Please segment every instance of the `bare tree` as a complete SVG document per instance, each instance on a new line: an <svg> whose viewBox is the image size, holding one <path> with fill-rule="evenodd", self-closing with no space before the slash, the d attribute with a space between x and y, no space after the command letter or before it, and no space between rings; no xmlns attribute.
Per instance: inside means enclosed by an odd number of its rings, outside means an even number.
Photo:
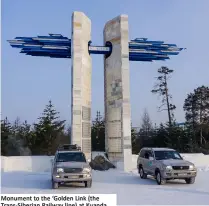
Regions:
<svg viewBox="0 0 209 206"><path fill-rule="evenodd" d="M147 134L153 129L151 120L149 115L147 109L144 109L144 114L143 112L142 120L141 129Z"/></svg>

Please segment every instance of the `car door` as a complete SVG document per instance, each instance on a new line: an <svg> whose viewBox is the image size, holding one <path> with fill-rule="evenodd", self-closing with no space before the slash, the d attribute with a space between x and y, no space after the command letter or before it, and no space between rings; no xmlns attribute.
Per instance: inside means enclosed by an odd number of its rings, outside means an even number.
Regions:
<svg viewBox="0 0 209 206"><path fill-rule="evenodd" d="M153 172L154 158L154 156L152 150L148 150L145 152L145 156L146 164L145 162L146 167L146 171L148 174L152 174ZM150 159L151 158L153 159Z"/></svg>
<svg viewBox="0 0 209 206"><path fill-rule="evenodd" d="M143 164L143 168L145 173L149 173L150 169L149 168L149 150L145 150L144 155Z"/></svg>
<svg viewBox="0 0 209 206"><path fill-rule="evenodd" d="M144 160L144 151L142 148L138 156L137 163L137 168L140 169L138 168L140 164L143 166Z"/></svg>
<svg viewBox="0 0 209 206"><path fill-rule="evenodd" d="M151 159L153 160L149 159L149 170L150 174L154 174L155 172L156 164L155 155L154 157L154 153L151 149L150 154L150 156L149 157L153 158Z"/></svg>

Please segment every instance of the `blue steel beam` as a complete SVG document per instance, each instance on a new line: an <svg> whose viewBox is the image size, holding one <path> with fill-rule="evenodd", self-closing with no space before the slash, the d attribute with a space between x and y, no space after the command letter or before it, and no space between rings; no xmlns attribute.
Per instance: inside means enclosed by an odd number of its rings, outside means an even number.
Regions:
<svg viewBox="0 0 209 206"><path fill-rule="evenodd" d="M25 37L17 37L13 40L8 41L12 47L21 49L20 53L25 53L26 55L37 56L42 56L54 58L71 58L71 39L65 37L60 34L49 34L49 36ZM178 48L176 44L166 44L162 41L150 41L145 38L137 38L130 41L129 44L129 61L154 61L170 59L169 56L174 55L178 55L183 48ZM89 54L97 54L110 55L112 48L109 46L91 46L91 42L89 42Z"/></svg>
<svg viewBox="0 0 209 206"><path fill-rule="evenodd" d="M163 60L170 59L169 56L174 55L178 55L180 51L184 49L185 48L178 48L176 44L166 44L162 41L148 41L147 38L137 38L135 39L130 41L129 44L129 60L132 61L150 61Z"/></svg>

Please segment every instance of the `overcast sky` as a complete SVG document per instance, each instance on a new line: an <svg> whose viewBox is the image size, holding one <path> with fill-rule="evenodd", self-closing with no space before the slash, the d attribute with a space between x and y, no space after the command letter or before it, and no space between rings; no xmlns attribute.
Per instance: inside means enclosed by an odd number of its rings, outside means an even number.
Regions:
<svg viewBox="0 0 209 206"><path fill-rule="evenodd" d="M183 51L177 56L172 56L171 60L151 63L133 62L130 63L131 96L132 116L132 121L134 126L139 126L144 109L147 109L153 122L158 124L167 121L167 112L157 112L157 108L160 104L160 100L150 92L153 87L157 73L157 69L162 66L167 66L175 71L169 84L169 89L173 96L173 102L177 107L175 115L178 122L184 122L183 102L187 94L191 92L197 87L203 85L209 86L209 43L208 39L209 35L209 0L162 0L158 1L152 0L107 0L103 1L93 0L86 1L76 0L63 0L59 1L45 0L20 0L16 1L12 0L2 0L2 111L3 119L6 115L12 122L18 116L23 120L28 120L31 124L37 119L50 99L60 113L61 118L70 122L71 86L71 59L55 59L40 57L33 57L24 55L19 53L19 49L11 48L9 44L6 40L13 39L18 36L27 36L48 35L48 33L58 33L70 38L71 30L71 16L73 11L82 11L92 20L92 44L97 45L103 45L103 27L107 21L121 14L127 14L129 17L129 36L130 40L136 38L145 37L151 40L162 40L168 43L175 43L180 47L185 47L188 49ZM92 55L93 63L92 86L92 118L94 118L97 110L104 111L103 60L103 55Z"/></svg>

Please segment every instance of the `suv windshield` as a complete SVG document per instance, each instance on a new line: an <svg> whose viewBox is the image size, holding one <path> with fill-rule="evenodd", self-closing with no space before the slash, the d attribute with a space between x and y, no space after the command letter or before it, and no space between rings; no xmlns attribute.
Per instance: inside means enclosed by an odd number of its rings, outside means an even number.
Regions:
<svg viewBox="0 0 209 206"><path fill-rule="evenodd" d="M86 162L86 159L83 153L77 152L72 153L74 152L68 152L70 153L59 153L57 157L57 162Z"/></svg>
<svg viewBox="0 0 209 206"><path fill-rule="evenodd" d="M181 160L182 158L178 152L174 151L156 151L154 152L155 154L155 159L158 160L175 159L177 159Z"/></svg>

